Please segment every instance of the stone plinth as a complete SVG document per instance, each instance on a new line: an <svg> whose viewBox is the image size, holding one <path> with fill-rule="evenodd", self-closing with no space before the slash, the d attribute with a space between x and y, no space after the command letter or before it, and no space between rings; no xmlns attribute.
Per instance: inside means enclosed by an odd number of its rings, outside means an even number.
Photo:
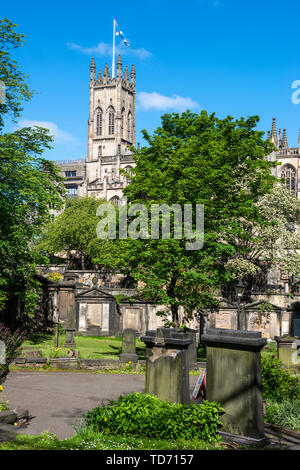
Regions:
<svg viewBox="0 0 300 470"><path fill-rule="evenodd" d="M264 434L264 421L261 376L261 367L260 352L267 340L261 337L260 332L210 328L202 338L202 342L206 345L207 349L206 394L207 400L219 402L226 412L220 417L223 424L221 433L224 438L234 439L238 442L254 444L265 444L267 440Z"/></svg>
<svg viewBox="0 0 300 470"><path fill-rule="evenodd" d="M155 331L147 331L144 337L140 339L146 343L147 352L146 371L146 381L145 392L156 395L159 399L175 403L190 403L189 378L188 352L188 346L192 343L192 339L188 338L184 331L179 331L175 329L165 328L159 328Z"/></svg>
<svg viewBox="0 0 300 470"><path fill-rule="evenodd" d="M294 370L297 369L298 362L297 349L297 338L287 335L285 335L280 337L274 336L277 343L277 357L282 363L286 368Z"/></svg>
<svg viewBox="0 0 300 470"><path fill-rule="evenodd" d="M122 340L122 352L120 355L120 361L121 363L136 362L138 361L138 357L136 353L136 330L128 328L123 331Z"/></svg>

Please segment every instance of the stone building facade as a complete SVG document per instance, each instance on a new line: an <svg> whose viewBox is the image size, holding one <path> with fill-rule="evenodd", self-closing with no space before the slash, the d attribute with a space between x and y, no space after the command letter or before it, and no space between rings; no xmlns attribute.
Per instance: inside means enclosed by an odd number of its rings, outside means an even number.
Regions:
<svg viewBox="0 0 300 470"><path fill-rule="evenodd" d="M115 78L111 78L109 69L106 63L102 74L100 68L96 78L96 65L93 58L90 67L89 102L88 135L88 149L86 159L55 162L61 167L61 171L66 180L65 184L69 197L82 196L92 196L110 201L118 205L122 196L122 190L127 185L134 166L133 154L130 148L136 146L135 101L136 92L135 87L135 66L131 66L130 77L127 65L123 75L121 55L117 60L117 72ZM120 170L125 170L125 176Z"/></svg>
<svg viewBox="0 0 300 470"><path fill-rule="evenodd" d="M300 163L300 134L299 132L298 147L289 147L287 137L286 128L281 133L281 129L277 130L276 118L273 118L272 127L271 131L268 131L268 138L275 146L277 150L271 153L268 157L268 161L275 161L279 162L279 165L273 169L273 173L276 177L285 181L286 187L292 191L294 191L298 198L300 197L300 181L299 177Z"/></svg>

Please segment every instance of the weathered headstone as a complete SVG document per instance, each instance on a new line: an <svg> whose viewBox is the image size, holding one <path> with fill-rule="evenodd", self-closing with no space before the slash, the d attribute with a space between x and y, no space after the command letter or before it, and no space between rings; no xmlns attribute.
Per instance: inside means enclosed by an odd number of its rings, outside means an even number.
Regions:
<svg viewBox="0 0 300 470"><path fill-rule="evenodd" d="M202 339L207 348L206 385L206 400L219 402L226 412L220 417L223 424L221 431L222 436L238 442L261 445L267 442L264 432L264 422L262 392L260 352L267 340L261 337L261 332L222 329L209 328Z"/></svg>
<svg viewBox="0 0 300 470"><path fill-rule="evenodd" d="M71 304L68 309L68 313L66 325L64 329L65 329L66 334L66 338L65 342L64 347L75 347L74 335L76 330L76 326L75 311L74 306Z"/></svg>
<svg viewBox="0 0 300 470"><path fill-rule="evenodd" d="M146 343L147 352L146 371L146 384L145 389L146 393L155 394L159 399L175 403L190 403L190 397L189 383L188 346L192 343L192 339L188 338L185 332L169 328L159 328L155 331L147 331L144 337L140 339Z"/></svg>
<svg viewBox="0 0 300 470"><path fill-rule="evenodd" d="M4 341L0 341L0 365L5 365L6 363L6 347Z"/></svg>
<svg viewBox="0 0 300 470"><path fill-rule="evenodd" d="M297 338L287 335L279 337L275 335L275 339L277 343L277 358L281 361L284 366L292 371L297 369L298 362L297 345Z"/></svg>
<svg viewBox="0 0 300 470"><path fill-rule="evenodd" d="M129 361L133 362L137 362L138 361L138 357L136 353L136 330L130 329L126 329L123 331L122 340L122 352L120 355L120 362L124 363L128 363Z"/></svg>

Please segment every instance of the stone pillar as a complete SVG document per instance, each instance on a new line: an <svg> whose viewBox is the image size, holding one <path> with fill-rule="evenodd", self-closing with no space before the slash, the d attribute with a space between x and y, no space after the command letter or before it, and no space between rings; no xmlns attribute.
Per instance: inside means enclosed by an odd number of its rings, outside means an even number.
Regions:
<svg viewBox="0 0 300 470"><path fill-rule="evenodd" d="M120 362L125 363L129 362L129 361L133 362L137 362L138 361L138 357L136 353L136 330L132 329L128 328L130 329L126 329L123 331L122 340L122 352L120 355Z"/></svg>
<svg viewBox="0 0 300 470"><path fill-rule="evenodd" d="M68 315L66 325L64 329L65 329L66 334L66 338L65 342L64 347L68 348L69 347L75 347L74 336L76 330L76 326L75 311L74 306L71 304L68 309Z"/></svg>
<svg viewBox="0 0 300 470"><path fill-rule="evenodd" d="M267 340L261 337L260 332L210 328L201 339L206 344L207 350L206 395L207 400L219 402L226 412L220 417L223 425L220 433L224 439L232 439L238 442L262 445L267 442L264 433L264 421L261 376L261 367L260 352Z"/></svg>
<svg viewBox="0 0 300 470"><path fill-rule="evenodd" d="M277 343L277 358L282 362L283 366L291 370L292 371L296 371L298 363L297 348L297 338L286 335L280 337L274 336Z"/></svg>
<svg viewBox="0 0 300 470"><path fill-rule="evenodd" d="M190 401L189 378L188 353L187 352L188 347L192 342L183 331L169 328L159 328L155 331L147 331L144 337L140 339L146 343L147 352L146 373L146 381L145 392L156 395L159 399L175 403L184 403L188 404Z"/></svg>

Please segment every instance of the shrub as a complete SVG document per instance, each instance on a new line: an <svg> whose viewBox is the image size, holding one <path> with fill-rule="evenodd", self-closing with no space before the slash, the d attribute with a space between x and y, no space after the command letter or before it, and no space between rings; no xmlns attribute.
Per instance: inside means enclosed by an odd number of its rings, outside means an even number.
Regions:
<svg viewBox="0 0 300 470"><path fill-rule="evenodd" d="M283 368L281 361L272 356L267 358L262 358L262 384L263 398L274 401L280 402L286 399L294 399L300 397L300 389L297 377L292 376L288 371Z"/></svg>
<svg viewBox="0 0 300 470"><path fill-rule="evenodd" d="M162 439L196 439L208 442L213 442L218 440L217 430L220 426L219 415L222 411L218 403L205 401L199 405L192 404L188 405L176 404L163 401L152 395L135 392L124 397L119 397L118 401L110 401L108 405L95 408L87 413L85 417L86 425L91 427L94 431L106 434L116 434L124 436L140 436L152 438L158 437Z"/></svg>
<svg viewBox="0 0 300 470"><path fill-rule="evenodd" d="M296 431L300 431L300 399L296 399L294 400L285 400L280 403L274 402L268 403L266 407L265 418L267 422L280 426L287 429Z"/></svg>

